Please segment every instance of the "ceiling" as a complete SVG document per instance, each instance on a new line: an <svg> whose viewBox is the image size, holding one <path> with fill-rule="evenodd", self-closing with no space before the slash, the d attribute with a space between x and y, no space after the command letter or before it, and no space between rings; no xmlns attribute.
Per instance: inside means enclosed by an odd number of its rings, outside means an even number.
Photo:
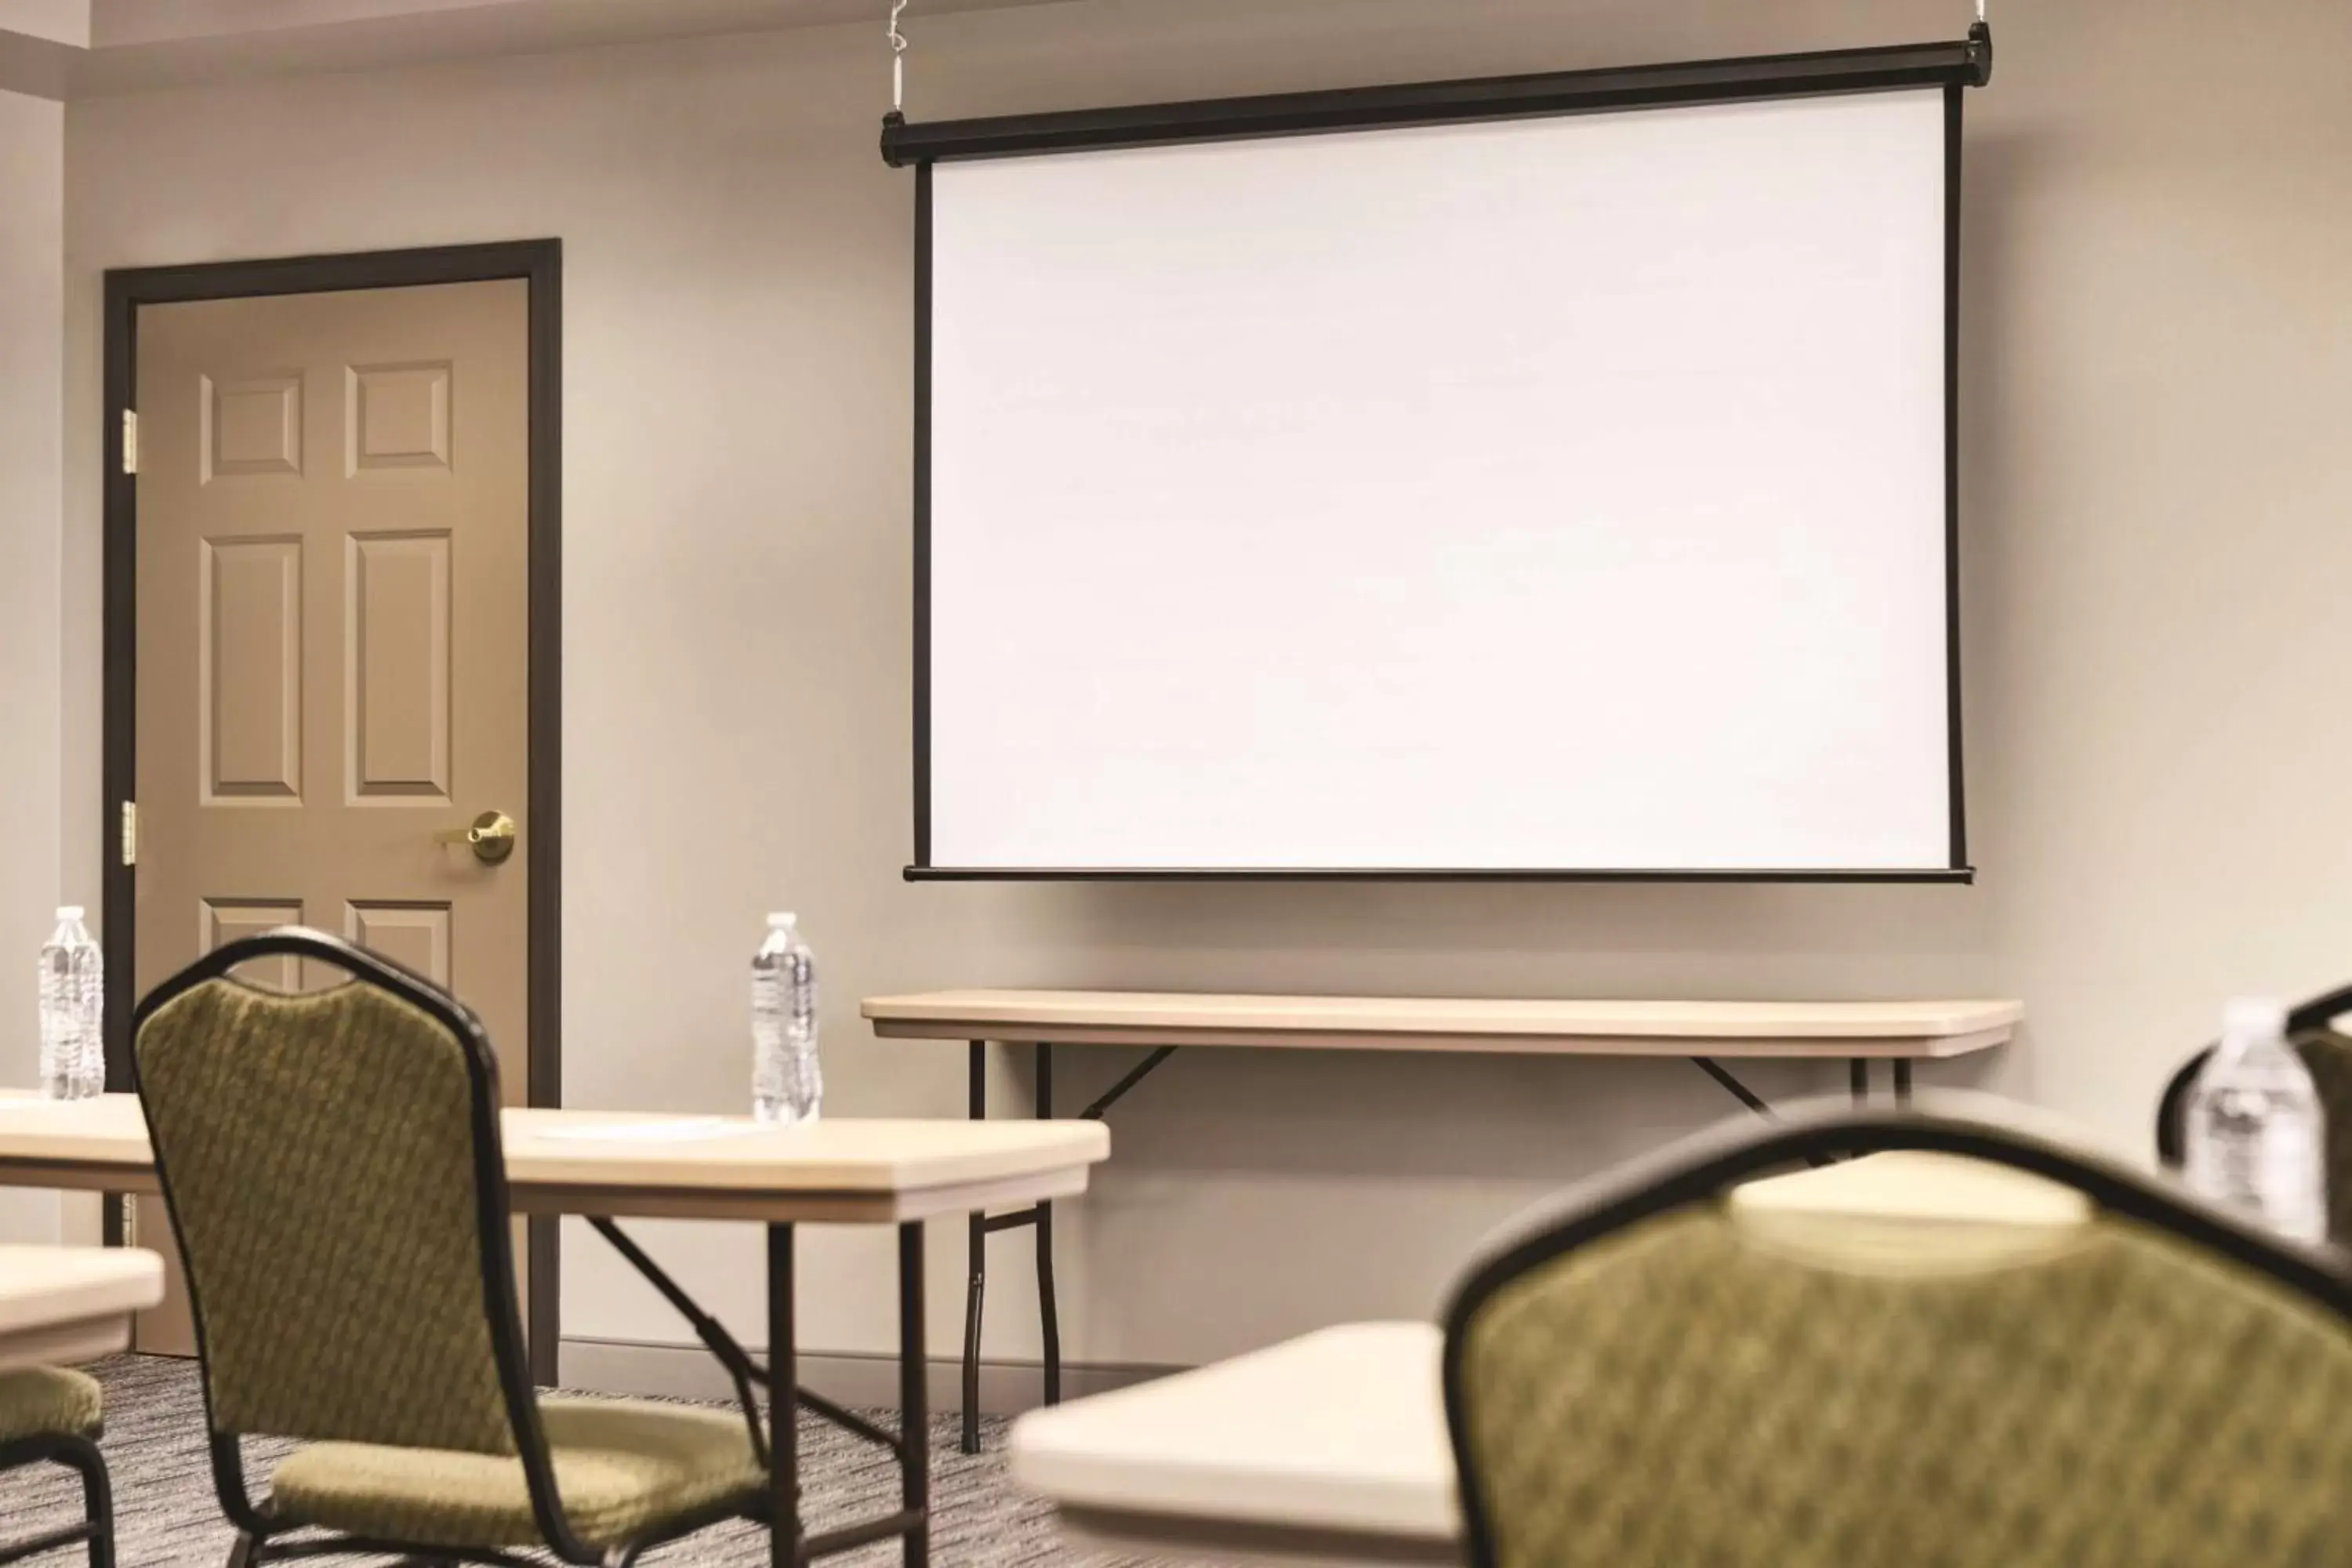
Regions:
<svg viewBox="0 0 2352 1568"><path fill-rule="evenodd" d="M133 91L228 78L336 70L473 56L532 53L625 42L884 21L887 0L0 0L0 88L57 99ZM1052 0L916 0L920 12L931 15L1055 3Z"/></svg>

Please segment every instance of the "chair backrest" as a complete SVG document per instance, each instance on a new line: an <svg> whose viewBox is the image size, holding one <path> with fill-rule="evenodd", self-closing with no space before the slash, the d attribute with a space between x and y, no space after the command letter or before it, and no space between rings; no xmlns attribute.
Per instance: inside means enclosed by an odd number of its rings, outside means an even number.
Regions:
<svg viewBox="0 0 2352 1568"><path fill-rule="evenodd" d="M289 928L224 946L157 989L137 1009L133 1062L170 1217L185 1265L214 1433L342 1440L509 1455L540 1445L515 1295L494 1055L472 1013L417 976L329 936ZM232 974L236 964L278 953L300 957L315 981L324 964L349 974L347 983L299 995L264 991Z"/></svg>
<svg viewBox="0 0 2352 1568"><path fill-rule="evenodd" d="M2290 1012L2289 1036L2310 1072L2323 1105L2327 1127L2325 1158L2330 1236L2340 1244L2352 1244L2352 1039L2335 1028L2335 1020L2352 1012L2352 987L2307 1001ZM2168 1083L2158 1109L2156 1135L2159 1158L2168 1168L2179 1170L2185 1161L2187 1109L2195 1082L2215 1049L2210 1045L2187 1060Z"/></svg>
<svg viewBox="0 0 2352 1568"><path fill-rule="evenodd" d="M1444 1385L1472 1563L1483 1568L1816 1567L1919 1563L1945 1568L2053 1568L2161 1562L2180 1568L2341 1562L2352 1541L2352 1289L2326 1256L2272 1243L2161 1184L2001 1130L1943 1117L1837 1113L1706 1142L1591 1199L1491 1258L1464 1286L1449 1315ZM1860 1225L1842 1252L1837 1223L1815 1218L1786 1237L1748 1226L1722 1195L1727 1186L1789 1162L1891 1148L1928 1148L2018 1166L2083 1190L2095 1205L2063 1237L2038 1233L1999 1259L1978 1248L1889 1266L1885 1225Z"/></svg>

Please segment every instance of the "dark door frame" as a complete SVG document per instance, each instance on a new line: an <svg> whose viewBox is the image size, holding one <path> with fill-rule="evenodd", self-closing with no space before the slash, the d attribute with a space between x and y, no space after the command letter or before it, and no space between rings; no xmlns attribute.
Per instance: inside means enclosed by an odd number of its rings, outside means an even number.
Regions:
<svg viewBox="0 0 2352 1568"><path fill-rule="evenodd" d="M130 1088L129 1026L134 1006L135 873L121 855L124 806L136 792L136 486L123 468L125 412L136 408L137 313L142 305L521 279L529 283L528 655L529 819L532 840L528 910L527 1103L536 1107L560 1104L562 362L561 240L550 239L110 270L105 274L103 472L104 560L102 942L109 955L105 1010L110 1088ZM542 1384L555 1381L559 1320L558 1226L549 1217L530 1220L528 1332L533 1375ZM110 1243L121 1239L120 1201L109 1199L105 1224Z"/></svg>

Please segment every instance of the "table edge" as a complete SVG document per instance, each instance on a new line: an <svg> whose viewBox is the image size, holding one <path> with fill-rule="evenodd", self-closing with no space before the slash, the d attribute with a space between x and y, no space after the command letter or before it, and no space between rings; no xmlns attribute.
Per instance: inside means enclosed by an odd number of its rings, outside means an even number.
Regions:
<svg viewBox="0 0 2352 1568"><path fill-rule="evenodd" d="M772 1223L896 1223L1076 1195L1086 1191L1095 1158L1005 1175L892 1189L772 1189L535 1179L509 1180L510 1205L517 1215L559 1215L763 1221ZM152 1166L0 1156L0 1187L153 1194L160 1193Z"/></svg>
<svg viewBox="0 0 2352 1568"><path fill-rule="evenodd" d="M727 1220L774 1223L900 1223L1077 1195L1087 1189L1093 1163L1088 1161L1010 1175L899 1189L776 1189L666 1186L658 1184L551 1180L509 1180L510 1205L517 1215Z"/></svg>
<svg viewBox="0 0 2352 1568"><path fill-rule="evenodd" d="M1849 1059L1853 1058L1939 1059L1989 1050L2014 1039L2015 1023L1936 1034L1867 1033L1846 1036L1824 1034L1663 1034L1598 1030L1588 1032L1501 1031L1348 1030L1281 1027L1206 1027L1175 1025L1099 1025L1032 1022L976 1017L870 1017L874 1035L878 1039L1126 1047L1183 1046L1230 1048L1311 1049L1507 1055L1715 1057Z"/></svg>
<svg viewBox="0 0 2352 1568"><path fill-rule="evenodd" d="M72 1364L121 1352L130 1347L136 1309L121 1309L62 1320L58 1322L0 1333L0 1372L41 1365Z"/></svg>
<svg viewBox="0 0 2352 1568"><path fill-rule="evenodd" d="M860 1001L860 1016L875 1025L928 1023L1056 1027L1156 1029L1181 1028L1265 1034L1326 1033L1571 1037L1586 1034L1721 1038L1874 1037L1932 1038L2018 1026L2024 1019L2024 1001L2014 997L1935 997L1917 999L1742 999L1396 997L1276 994L967 989L866 996ZM1509 1010L1588 1007L1648 1008L1661 1016L1655 1024L1630 1016L1562 1029L1544 1026ZM1338 1023L1249 1016L1255 1010L1339 1016ZM1774 1016L1744 1023L1694 1016L1701 1013L1736 1015L1745 1008ZM1885 1010L1916 1008L1927 1015L1909 1022L1890 1022ZM1077 998L1116 998L1117 1010L1092 1012ZM1391 1023L1378 1016L1388 1007L1414 1010ZM1460 1008L1450 1019L1436 1010Z"/></svg>
<svg viewBox="0 0 2352 1568"><path fill-rule="evenodd" d="M1261 1563L1372 1567L1430 1568L1464 1562L1461 1531L1444 1535L1236 1519L1210 1515L1174 1514L1057 1501L1053 1504L1057 1525L1083 1543L1158 1559L1225 1564Z"/></svg>

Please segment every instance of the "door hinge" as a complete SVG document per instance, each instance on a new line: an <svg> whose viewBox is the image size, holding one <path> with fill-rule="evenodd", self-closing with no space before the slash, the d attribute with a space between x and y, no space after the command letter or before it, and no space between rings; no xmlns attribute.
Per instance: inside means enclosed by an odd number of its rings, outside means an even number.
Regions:
<svg viewBox="0 0 2352 1568"><path fill-rule="evenodd" d="M126 408L122 414L121 448L122 452L122 473L136 476L139 470L138 429L138 416L135 410Z"/></svg>
<svg viewBox="0 0 2352 1568"><path fill-rule="evenodd" d="M137 863L138 847L138 818L136 802L128 800L121 803L120 838L121 851L121 863L125 867L135 867Z"/></svg>

